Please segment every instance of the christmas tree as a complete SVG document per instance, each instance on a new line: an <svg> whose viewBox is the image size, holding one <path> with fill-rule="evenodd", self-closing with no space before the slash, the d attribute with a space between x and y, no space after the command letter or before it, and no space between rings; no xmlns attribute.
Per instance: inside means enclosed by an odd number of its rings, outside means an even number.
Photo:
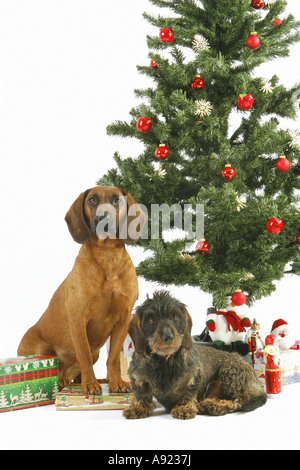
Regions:
<svg viewBox="0 0 300 470"><path fill-rule="evenodd" d="M151 221L151 204L185 205L190 203L195 213L197 205L204 204L204 241L189 237L168 240L161 229L159 239L143 239L138 243L145 248L147 256L137 267L137 274L165 285L171 284L196 286L212 294L214 307L221 308L227 305L226 297L239 290L246 294L248 305L275 290L274 280L279 280L286 272L300 275L300 217L299 212L300 162L299 133L282 128L279 118L296 118L295 98L300 97L300 84L288 89L274 76L268 79L256 76L255 69L260 65L275 58L289 56L289 46L300 40L299 24L291 14L284 17L286 1L240 0L149 0L169 16L155 16L144 13L144 17L157 28L157 36L147 37L149 49L149 65L138 67L139 72L153 79L153 87L135 90L136 96L142 99L142 104L132 109L130 122L117 121L107 127L109 135L137 138L144 143L144 152L137 157L122 158L117 152L114 156L117 166L100 179L98 184L118 186L130 192L138 202L148 208L149 228Z"/></svg>

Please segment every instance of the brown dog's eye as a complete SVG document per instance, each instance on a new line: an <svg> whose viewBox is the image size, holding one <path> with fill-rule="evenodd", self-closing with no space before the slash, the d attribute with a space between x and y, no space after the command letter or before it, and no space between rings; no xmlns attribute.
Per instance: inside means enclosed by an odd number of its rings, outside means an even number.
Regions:
<svg viewBox="0 0 300 470"><path fill-rule="evenodd" d="M90 197L88 200L89 204L94 205L98 204L97 203L97 201L95 197Z"/></svg>
<svg viewBox="0 0 300 470"><path fill-rule="evenodd" d="M173 314L173 320L175 320L175 321L179 319L179 316L177 314Z"/></svg>
<svg viewBox="0 0 300 470"><path fill-rule="evenodd" d="M153 316L149 315L147 318L147 321L150 323L154 323L154 319Z"/></svg>
<svg viewBox="0 0 300 470"><path fill-rule="evenodd" d="M114 205L120 205L121 203L121 201L119 197L117 197L114 201Z"/></svg>

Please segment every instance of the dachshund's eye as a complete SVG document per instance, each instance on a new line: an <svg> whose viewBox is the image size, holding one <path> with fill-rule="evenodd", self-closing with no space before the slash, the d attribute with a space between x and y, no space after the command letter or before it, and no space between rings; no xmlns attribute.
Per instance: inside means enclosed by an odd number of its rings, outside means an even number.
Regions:
<svg viewBox="0 0 300 470"><path fill-rule="evenodd" d="M154 322L154 317L150 315L147 317L148 324L149 323L153 324Z"/></svg>
<svg viewBox="0 0 300 470"><path fill-rule="evenodd" d="M179 319L179 318L178 314L174 313L176 314L173 314L173 320L175 320L175 321Z"/></svg>

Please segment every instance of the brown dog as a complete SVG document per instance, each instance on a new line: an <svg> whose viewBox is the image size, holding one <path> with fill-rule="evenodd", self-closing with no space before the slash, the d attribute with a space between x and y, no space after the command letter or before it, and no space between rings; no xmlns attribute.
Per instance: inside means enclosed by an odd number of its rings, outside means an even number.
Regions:
<svg viewBox="0 0 300 470"><path fill-rule="evenodd" d="M109 356L107 362L107 377L111 391L116 392L120 390L124 392L128 389L128 384L121 379L119 356L126 334L132 311L138 295L138 285L135 269L125 247L125 243L133 244L138 241L145 219L143 212L131 195L115 187L102 187L98 186L81 193L67 213L65 219L71 234L75 241L83 245L80 250L72 270L54 294L47 309L40 319L24 336L18 348L18 355L29 355L33 354L54 355L59 356L59 373L60 385L64 386L72 381L81 381L83 392L93 394L101 393L101 388L94 374L93 365L98 359L100 349L111 335ZM98 230L99 222L105 222L105 216L108 222L115 217L115 229L105 234ZM132 215L127 214L134 205L138 210ZM131 223L135 225L136 231L127 231Z"/></svg>

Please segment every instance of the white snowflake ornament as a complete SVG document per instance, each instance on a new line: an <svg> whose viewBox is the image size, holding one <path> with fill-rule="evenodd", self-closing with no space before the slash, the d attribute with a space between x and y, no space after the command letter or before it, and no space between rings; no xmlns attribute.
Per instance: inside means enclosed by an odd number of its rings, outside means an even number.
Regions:
<svg viewBox="0 0 300 470"><path fill-rule="evenodd" d="M291 141L289 145L291 147L298 150L300 149L300 132L295 130L296 131L289 131L291 139Z"/></svg>
<svg viewBox="0 0 300 470"><path fill-rule="evenodd" d="M210 115L213 108L211 103L209 101L203 100L196 100L194 104L194 110L195 114L201 117L201 118L206 115Z"/></svg>
<svg viewBox="0 0 300 470"><path fill-rule="evenodd" d="M239 196L237 192L236 195L237 207L237 211L240 212L241 210L242 209L246 207L246 198L243 196Z"/></svg>
<svg viewBox="0 0 300 470"><path fill-rule="evenodd" d="M200 52L204 50L208 50L210 48L209 44L207 40L203 35L199 34L198 34L194 36L192 40L192 46L193 48L196 52Z"/></svg>
<svg viewBox="0 0 300 470"><path fill-rule="evenodd" d="M275 89L276 88L272 86L270 81L268 80L262 80L262 87L259 89L263 92L267 94L269 93L273 93L273 92Z"/></svg>

